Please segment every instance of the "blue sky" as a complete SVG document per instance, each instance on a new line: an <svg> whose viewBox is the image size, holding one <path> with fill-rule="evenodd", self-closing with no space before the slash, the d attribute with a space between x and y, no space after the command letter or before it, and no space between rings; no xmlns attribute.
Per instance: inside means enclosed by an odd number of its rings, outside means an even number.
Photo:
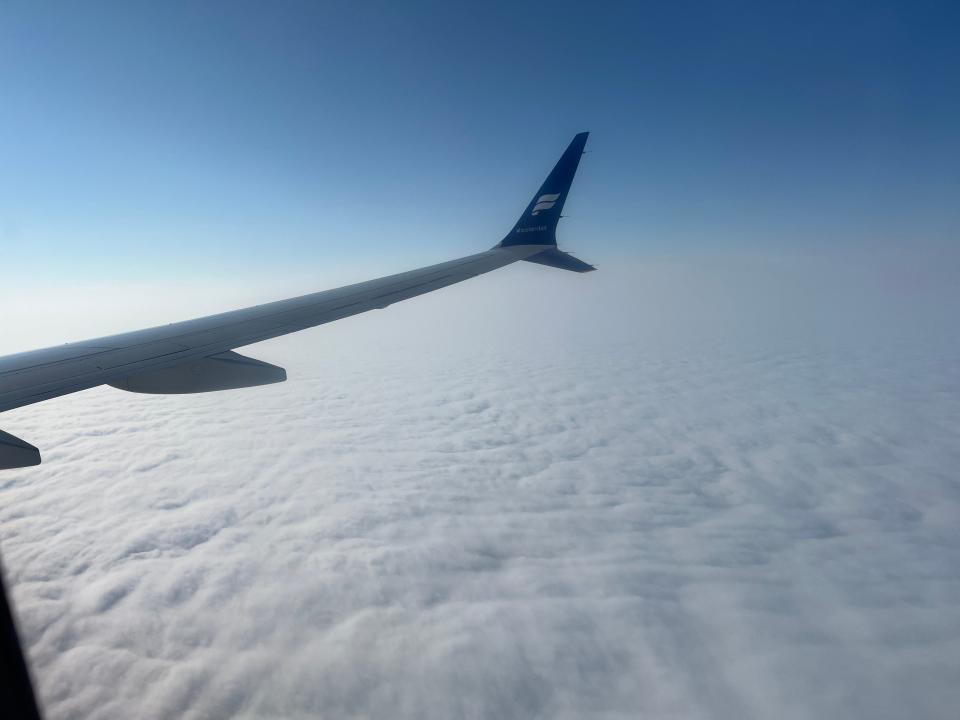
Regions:
<svg viewBox="0 0 960 720"><path fill-rule="evenodd" d="M960 504L958 426L960 278L960 4L923 2L568 3L83 2L0 1L0 355L142 328L396 272L486 249L504 236L575 132L593 132L559 231L561 244L600 269L580 276L526 263L377 311L239 350L289 369L289 382L234 392L152 397L101 387L2 414L0 426L43 449L44 464L2 479L3 558L48 717L318 716L397 717L894 718L946 717L960 702Z"/></svg>
<svg viewBox="0 0 960 720"><path fill-rule="evenodd" d="M880 2L766 3L470 3L71 3L0 3L0 234L9 273L56 277L84 273L107 279L119 272L145 278L177 272L209 277L326 263L366 262L396 270L489 247L504 234L574 132L594 133L560 232L561 241L596 262L689 252L816 252L836 248L943 246L955 241L959 225L956 197L960 184L960 51L956 42L960 13L954 3Z"/></svg>

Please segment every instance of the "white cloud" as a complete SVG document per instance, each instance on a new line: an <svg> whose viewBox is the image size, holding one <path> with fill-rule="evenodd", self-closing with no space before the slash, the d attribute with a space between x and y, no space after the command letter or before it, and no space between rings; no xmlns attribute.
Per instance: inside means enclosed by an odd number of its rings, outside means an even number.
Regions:
<svg viewBox="0 0 960 720"><path fill-rule="evenodd" d="M957 349L952 339L887 311L903 302L841 273L804 284L807 272L757 262L738 272L704 262L576 277L539 268L518 268L389 309L244 351L288 368L290 381L276 386L200 396L148 397L102 388L4 414L3 427L43 449L42 467L0 475L0 545L49 717L635 717L678 718L949 717L960 702L960 586L955 567L960 545Z"/></svg>

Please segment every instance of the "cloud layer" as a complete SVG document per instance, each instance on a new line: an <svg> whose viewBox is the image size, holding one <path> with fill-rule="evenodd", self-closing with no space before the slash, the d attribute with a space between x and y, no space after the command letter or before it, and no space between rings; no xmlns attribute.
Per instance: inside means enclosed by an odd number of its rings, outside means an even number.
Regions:
<svg viewBox="0 0 960 720"><path fill-rule="evenodd" d="M102 388L3 415L4 428L42 447L44 466L0 476L0 543L44 704L51 718L360 717L421 718L693 718L948 717L960 703L960 528L959 364L950 343L799 341L745 326L734 344L703 328L682 342L655 342L629 304L615 323L589 320L608 295L567 316L535 324L538 292L516 318L499 313L519 296L496 296L466 319L452 309L467 295L501 287L496 281L244 351L287 367L291 380L278 386L198 396L148 397ZM625 285L618 291L642 307L643 295Z"/></svg>

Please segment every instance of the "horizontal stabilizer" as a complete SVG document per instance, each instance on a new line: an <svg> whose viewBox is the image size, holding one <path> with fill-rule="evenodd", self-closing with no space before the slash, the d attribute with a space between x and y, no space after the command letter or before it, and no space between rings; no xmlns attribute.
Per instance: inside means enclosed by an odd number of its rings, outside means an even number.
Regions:
<svg viewBox="0 0 960 720"><path fill-rule="evenodd" d="M583 273L592 271L597 268L579 259L554 247L535 255L525 258L526 261L566 270Z"/></svg>
<svg viewBox="0 0 960 720"><path fill-rule="evenodd" d="M232 351L226 351L204 358L197 358L171 366L143 371L109 383L113 387L132 392L155 394L180 394L206 392L250 387L285 381L287 372L282 368L268 363L244 356Z"/></svg>
<svg viewBox="0 0 960 720"><path fill-rule="evenodd" d="M0 431L0 469L11 469L38 465L42 462L38 448L10 434Z"/></svg>

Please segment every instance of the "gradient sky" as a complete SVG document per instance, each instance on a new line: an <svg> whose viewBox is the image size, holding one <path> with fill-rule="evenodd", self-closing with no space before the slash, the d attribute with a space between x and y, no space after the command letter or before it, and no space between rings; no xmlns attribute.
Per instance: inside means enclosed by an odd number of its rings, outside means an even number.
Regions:
<svg viewBox="0 0 960 720"><path fill-rule="evenodd" d="M831 2L622 3L362 3L0 3L0 230L6 282L77 277L220 277L362 261L394 271L490 247L506 232L574 132L593 132L560 232L561 242L596 263L691 251L817 252L835 248L946 246L957 238L960 179L960 9L952 2Z"/></svg>
<svg viewBox="0 0 960 720"><path fill-rule="evenodd" d="M502 239L576 131L593 132L559 229L560 244L600 269L581 276L525 263L378 311L239 350L289 369L289 382L234 392L150 397L101 387L2 414L0 426L42 449L44 464L2 477L0 542L23 632L50 717L332 716L422 718L939 718L959 706L960 404L960 2L603 3L35 2L0 0L0 355L122 332L376 277L484 250Z"/></svg>

